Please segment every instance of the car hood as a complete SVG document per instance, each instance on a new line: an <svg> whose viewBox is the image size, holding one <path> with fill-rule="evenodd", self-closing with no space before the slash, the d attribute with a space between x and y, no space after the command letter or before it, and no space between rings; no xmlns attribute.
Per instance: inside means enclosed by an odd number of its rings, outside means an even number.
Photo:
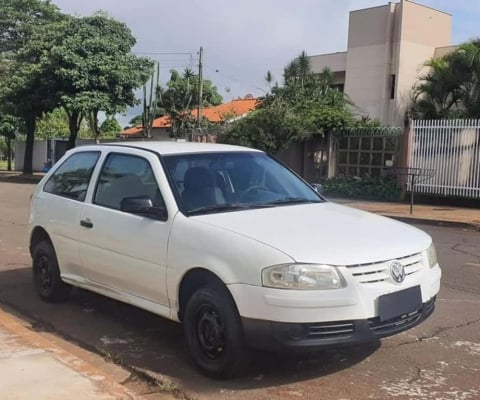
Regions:
<svg viewBox="0 0 480 400"><path fill-rule="evenodd" d="M409 255L425 250L432 242L429 235L409 225L384 217L328 202L321 203L293 205L211 214L193 217L198 221L245 236L280 250L298 262L319 263L335 265L350 265L382 261Z"/></svg>

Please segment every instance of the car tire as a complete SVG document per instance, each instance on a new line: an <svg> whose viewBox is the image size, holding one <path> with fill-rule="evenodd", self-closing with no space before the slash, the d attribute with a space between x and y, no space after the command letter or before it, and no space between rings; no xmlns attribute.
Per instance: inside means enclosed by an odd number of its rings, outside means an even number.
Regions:
<svg viewBox="0 0 480 400"><path fill-rule="evenodd" d="M184 332L188 348L195 364L208 376L218 379L224 379L238 376L244 373L250 358L250 352L245 343L242 324L235 304L228 290L220 285L213 285L200 288L191 296L187 304L183 321Z"/></svg>
<svg viewBox="0 0 480 400"><path fill-rule="evenodd" d="M34 246L32 253L33 262L32 263L34 285L37 293L43 300L50 302L59 302L66 301L69 297L71 290L71 286L65 283L61 280L60 273L56 256L53 246L49 241L41 241Z"/></svg>

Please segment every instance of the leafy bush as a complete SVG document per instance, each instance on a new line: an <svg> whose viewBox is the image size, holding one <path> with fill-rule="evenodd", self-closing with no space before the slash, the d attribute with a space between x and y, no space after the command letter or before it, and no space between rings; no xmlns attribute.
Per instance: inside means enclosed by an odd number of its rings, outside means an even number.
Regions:
<svg viewBox="0 0 480 400"><path fill-rule="evenodd" d="M401 193L401 189L392 177L365 177L337 176L326 181L324 185L326 194L331 195L351 198L355 198L373 200L377 200L396 201L400 200Z"/></svg>

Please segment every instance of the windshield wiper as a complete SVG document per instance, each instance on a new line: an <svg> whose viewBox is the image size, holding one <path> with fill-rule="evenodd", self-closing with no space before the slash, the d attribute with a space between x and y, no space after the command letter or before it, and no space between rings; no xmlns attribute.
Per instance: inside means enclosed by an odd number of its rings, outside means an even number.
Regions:
<svg viewBox="0 0 480 400"><path fill-rule="evenodd" d="M205 213L213 211L219 211L219 212L223 211L236 210L247 209L267 207L272 207L268 204L218 204L216 205L211 205L200 207L187 211L188 215L198 214Z"/></svg>
<svg viewBox="0 0 480 400"><path fill-rule="evenodd" d="M266 205L272 205L291 204L312 203L319 203L323 201L319 200L315 200L307 199L299 197L287 197L282 199L274 200L265 204Z"/></svg>

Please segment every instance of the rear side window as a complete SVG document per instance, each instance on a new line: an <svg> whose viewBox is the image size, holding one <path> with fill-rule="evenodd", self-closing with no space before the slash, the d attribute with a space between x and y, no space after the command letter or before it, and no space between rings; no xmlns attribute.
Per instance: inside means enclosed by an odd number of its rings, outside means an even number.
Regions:
<svg viewBox="0 0 480 400"><path fill-rule="evenodd" d="M44 191L53 194L73 199L79 201L84 201L91 176L101 152L80 152L72 155L55 171L44 186Z"/></svg>

